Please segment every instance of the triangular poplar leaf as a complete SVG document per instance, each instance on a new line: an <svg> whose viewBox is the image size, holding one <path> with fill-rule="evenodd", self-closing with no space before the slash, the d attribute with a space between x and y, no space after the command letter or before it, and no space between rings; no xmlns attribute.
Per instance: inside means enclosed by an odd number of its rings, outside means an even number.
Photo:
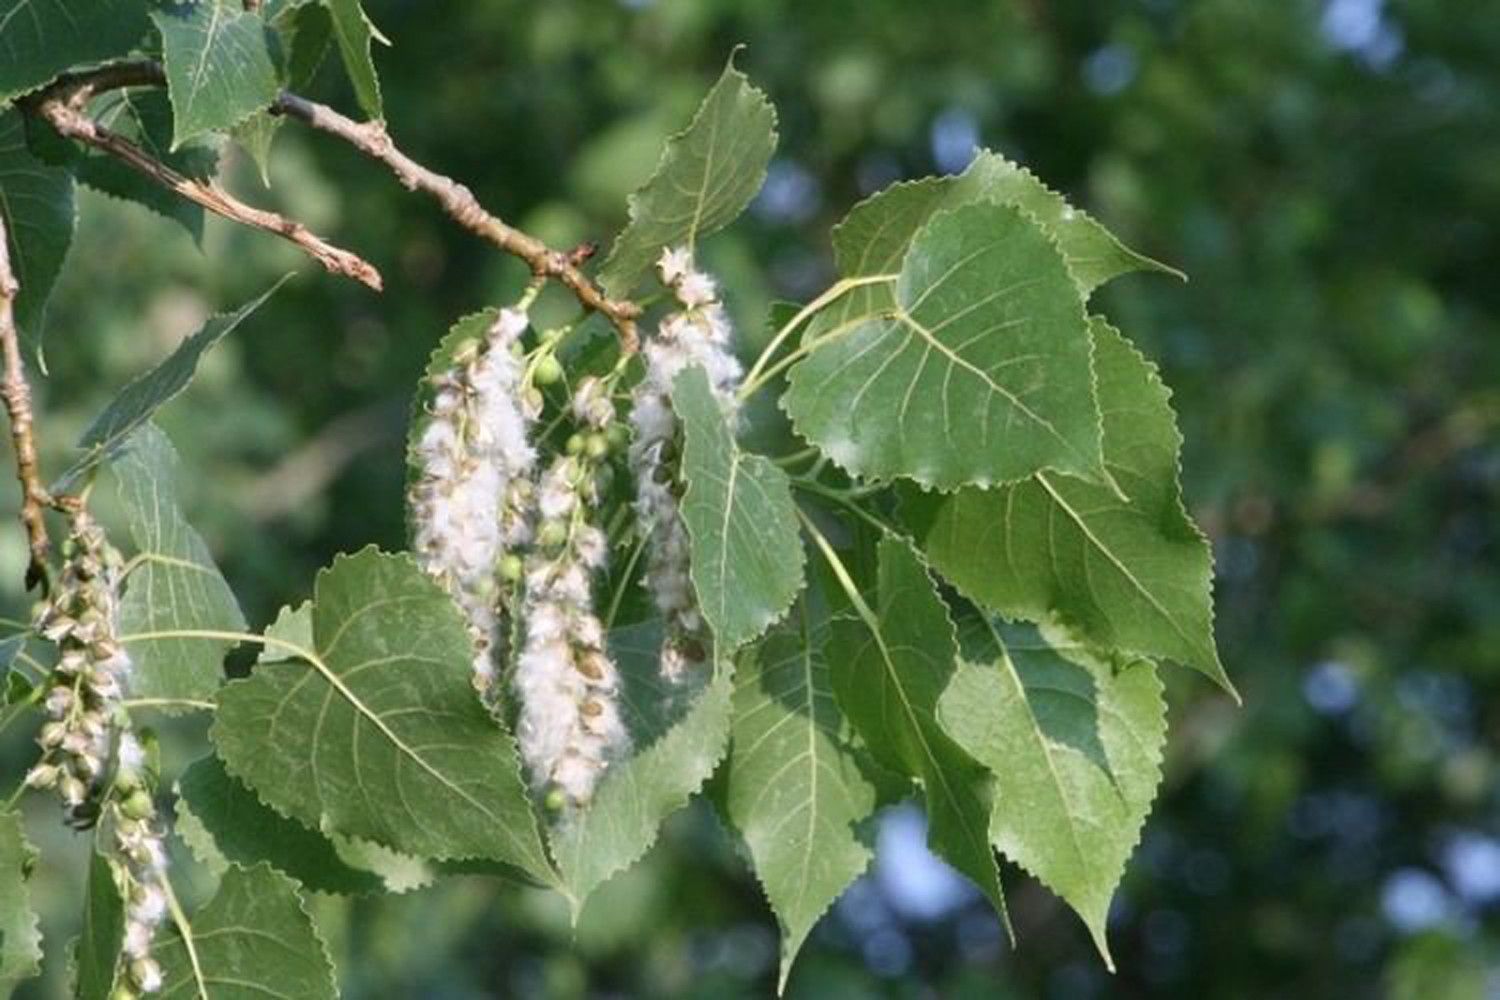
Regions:
<svg viewBox="0 0 1500 1000"><path fill-rule="evenodd" d="M44 85L68 68L128 54L150 30L146 0L0 0L0 106L13 97Z"/></svg>
<svg viewBox="0 0 1500 1000"><path fill-rule="evenodd" d="M280 90L268 43L266 23L258 13L246 11L239 0L200 0L190 3L176 3L155 8L151 16L159 31L168 92L174 112L173 148L202 133L228 130L274 102Z"/></svg>
<svg viewBox="0 0 1500 1000"><path fill-rule="evenodd" d="M281 116L264 111L258 111L231 129L230 134L234 141L253 161L263 185L269 188L271 184L270 173L270 156L272 147L283 120Z"/></svg>
<svg viewBox="0 0 1500 1000"><path fill-rule="evenodd" d="M53 490L70 488L87 472L101 462L109 460L136 429L151 419L155 412L185 389L195 375L201 357L256 310L288 279L287 275L257 297L233 312L211 316L199 330L182 341L172 353L156 367L127 384L93 420L80 438L78 446L88 451L60 478Z"/></svg>
<svg viewBox="0 0 1500 1000"><path fill-rule="evenodd" d="M235 641L170 635L160 638L131 638L183 631L243 632L247 625L235 598L203 540L185 519L177 498L178 458L167 436L149 422L132 434L112 468L135 550L119 610L119 630L132 661L130 693L133 697L165 699L211 699L225 678L221 663Z"/></svg>
<svg viewBox="0 0 1500 1000"><path fill-rule="evenodd" d="M551 845L576 917L591 894L610 877L635 863L654 843L661 823L688 802L713 772L725 750L728 734L732 682L728 663L676 684L661 679L659 666L660 628L653 622L612 631L609 644L621 677L621 711L632 740L629 754L611 763L587 805L559 817L551 832Z"/></svg>
<svg viewBox="0 0 1500 1000"><path fill-rule="evenodd" d="M1159 784L1166 725L1161 683L1151 662L1140 658L1120 668L1056 630L996 624L988 652L960 665L939 702L939 717L947 734L995 775L995 799L990 828L994 844L1006 857L1035 875L1080 913L1106 963L1113 968L1105 935L1110 901L1138 840Z"/></svg>
<svg viewBox="0 0 1500 1000"><path fill-rule="evenodd" d="M1102 476L1099 418L1095 400L1087 319L1078 293L1054 241L1019 210L983 201L936 214L916 236L902 263L893 312L826 335L791 371L783 405L799 432L852 474L880 480L900 476L940 489L1017 480L1042 469L1064 470L1086 477Z"/></svg>
<svg viewBox="0 0 1500 1000"><path fill-rule="evenodd" d="M371 51L372 41L390 44L375 27L364 11L360 0L324 0L332 21L332 29L346 71L362 111L371 119L379 120L384 118L381 90Z"/></svg>
<svg viewBox="0 0 1500 1000"><path fill-rule="evenodd" d="M0 111L0 209L9 243L11 266L21 291L15 302L16 321L30 351L39 354L47 303L72 241L76 219L72 174L37 159L27 145L24 124L18 111Z"/></svg>
<svg viewBox="0 0 1500 1000"><path fill-rule="evenodd" d="M38 974L42 956L38 918L31 905L28 878L36 852L26 840L19 813L0 810L0 995L8 995L14 984Z"/></svg>
<svg viewBox="0 0 1500 1000"><path fill-rule="evenodd" d="M170 104L165 94L155 90L127 90L105 95L97 104L95 115L105 125L140 146L154 158L192 178L207 179L218 169L218 151L205 143L190 143L171 151L173 120ZM198 243L202 239L204 209L108 154L88 152L76 155L73 170L79 182L98 192L137 204L181 225Z"/></svg>
<svg viewBox="0 0 1500 1000"><path fill-rule="evenodd" d="M383 880L370 872L345 864L334 845L327 838L266 806L251 790L227 772L217 757L207 756L188 767L177 781L177 833L204 865L221 875L231 863L245 866L266 862L314 891L344 894L380 892Z"/></svg>
<svg viewBox="0 0 1500 1000"><path fill-rule="evenodd" d="M929 821L929 844L934 852L974 882L1007 921L997 864L988 834L991 805L991 779L987 772L943 731L936 714L938 701L957 667L958 648L953 622L924 565L906 541L888 536L879 542L878 581L873 623L843 618L834 620L829 656L833 665L832 680L838 703L879 764L921 782Z"/></svg>
<svg viewBox="0 0 1500 1000"><path fill-rule="evenodd" d="M163 988L154 996L166 1000L248 1000L271 997L281 1000L333 1000L337 995L332 963L295 882L264 864L247 869L232 867L224 874L215 897L193 915L186 933L174 924L161 930L153 953L163 969Z"/></svg>
<svg viewBox="0 0 1500 1000"><path fill-rule="evenodd" d="M600 282L610 295L629 296L654 263L664 247L695 246L699 239L727 226L743 211L760 189L778 139L775 108L730 61L686 128L669 140L653 175L630 199L630 221L618 237L601 270Z"/></svg>
<svg viewBox="0 0 1500 1000"><path fill-rule="evenodd" d="M693 365L681 372L673 383L672 405L682 423L685 441L681 472L686 487L680 510L691 542L691 575L701 611L724 655L759 635L786 612L804 584L804 558L789 481L785 473L764 457L743 452L737 444L730 423L701 366Z"/></svg>
<svg viewBox="0 0 1500 1000"><path fill-rule="evenodd" d="M328 9L312 1L286 5L266 13L278 44L273 46L272 55L277 64L279 79L288 90L302 90L310 83L332 42L332 22ZM231 137L254 160L263 184L270 188L270 153L284 117L267 111L258 111L230 130Z"/></svg>
<svg viewBox="0 0 1500 1000"><path fill-rule="evenodd" d="M1056 241L1082 297L1087 299L1093 290L1115 276L1132 271L1153 270L1182 277L1180 272L1124 247L1109 231L1047 187L1028 170L991 151L981 150L963 175L925 178L894 184L856 205L833 230L832 241L840 275L848 279L895 273L914 238L936 212L975 202L994 202L1023 210ZM893 287L877 283L853 289L821 312L809 333L830 329L855 317L869 315L894 305Z"/></svg>
<svg viewBox="0 0 1500 1000"><path fill-rule="evenodd" d="M110 863L98 852L91 852L84 905L83 926L74 950L74 1000L111 1000L119 969L119 957L125 930L125 912L124 903Z"/></svg>
<svg viewBox="0 0 1500 1000"><path fill-rule="evenodd" d="M514 864L542 882L555 882L520 772L513 739L484 708L471 686L472 644L460 613L446 592L405 555L391 555L369 548L351 556L341 556L318 575L312 608L313 648L288 650L298 658L259 664L248 678L225 685L210 735L227 770L246 784L269 806L309 827L366 839L401 852L428 858L488 858Z"/></svg>
<svg viewBox="0 0 1500 1000"><path fill-rule="evenodd" d="M1106 466L1125 498L1100 485L1049 472L1022 483L989 490L965 489L950 497L906 495L902 513L938 571L974 601L1005 616L1035 621L1061 620L1096 648L1172 660L1199 670L1233 694L1213 641L1212 550L1183 507L1178 481L1180 440L1166 390L1151 364L1109 324L1096 318L1092 323Z"/></svg>
<svg viewBox="0 0 1500 1000"><path fill-rule="evenodd" d="M1180 271L1136 252L1123 245L1111 232L1086 213L1071 206L1063 196L1049 188L1030 171L998 154L987 150L980 152L967 170L954 180L953 197L966 200L982 198L1018 207L1033 216L1057 241L1083 297L1087 299L1094 289L1118 276L1135 271L1155 271L1186 280Z"/></svg>
<svg viewBox="0 0 1500 1000"><path fill-rule="evenodd" d="M809 627L810 612L804 604L762 641L747 649L737 662L730 750L719 778L722 812L745 842L754 870L781 928L781 960L778 988L784 990L795 957L813 926L849 884L865 870L872 856L868 832L859 828L877 808L877 794L858 752L851 747L832 687L829 664L822 643Z"/></svg>

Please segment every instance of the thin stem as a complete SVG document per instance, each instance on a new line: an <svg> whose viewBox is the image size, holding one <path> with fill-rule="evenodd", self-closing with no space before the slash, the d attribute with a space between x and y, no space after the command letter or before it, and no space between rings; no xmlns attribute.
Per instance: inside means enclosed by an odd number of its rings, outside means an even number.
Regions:
<svg viewBox="0 0 1500 1000"><path fill-rule="evenodd" d="M873 635L879 639L881 634L878 617L865 601L847 568L825 536L799 507L796 512L804 528L822 554L860 618Z"/></svg>
<svg viewBox="0 0 1500 1000"><path fill-rule="evenodd" d="M28 540L29 562L24 581L28 590L40 584L45 592L49 583L48 572L50 545L44 514L45 509L54 506L54 500L43 485L40 474L35 440L31 390L26 378L14 313L14 303L20 289L11 266L8 236L3 218L0 218L0 355L3 359L3 372L0 376L0 396L8 415L15 458L16 475L21 489L20 518Z"/></svg>
<svg viewBox="0 0 1500 1000"><path fill-rule="evenodd" d="M336 247L312 233L305 225L270 211L256 208L242 202L213 183L188 177L152 156L139 146L95 120L82 110L82 100L93 93L92 88L74 83L74 89L51 87L23 104L47 122L60 134L93 147L121 160L142 174L202 208L235 222L273 233L289 241L311 256L330 272L350 277L377 291L383 288L382 276L375 267L352 252Z"/></svg>
<svg viewBox="0 0 1500 1000"><path fill-rule="evenodd" d="M643 534L634 547L623 573L612 595L604 623L606 632L612 628L623 601L625 590L633 576L635 568L639 561L648 543L648 536Z"/></svg>
<svg viewBox="0 0 1500 1000"><path fill-rule="evenodd" d="M119 704L128 709L141 708L162 708L183 707L192 709L214 711L217 707L215 702L195 699L175 698L136 698L122 700Z"/></svg>
<svg viewBox="0 0 1500 1000"><path fill-rule="evenodd" d="M160 884L166 896L170 914L187 951L198 994L201 1000L209 1000L209 994L194 939L191 925L186 914L176 896L169 881L165 878L160 878Z"/></svg>
<svg viewBox="0 0 1500 1000"><path fill-rule="evenodd" d="M855 495L832 489L814 481L794 477L791 481L794 487L823 497L839 504L879 530L884 533L895 533L893 528L853 501Z"/></svg>
<svg viewBox="0 0 1500 1000"><path fill-rule="evenodd" d="M853 289L873 284L893 282L898 276L893 273L880 275L841 279L807 304L790 320L782 326L763 350L746 377L747 382L753 381L769 362L773 354L794 331L811 317Z"/></svg>
<svg viewBox="0 0 1500 1000"><path fill-rule="evenodd" d="M756 378L747 378L742 384L736 396L737 400L742 403L772 379L823 344L843 336L852 330L870 321L887 315L884 311L857 316L839 324L810 342L806 342L785 356L775 364L766 369Z"/></svg>
<svg viewBox="0 0 1500 1000"><path fill-rule="evenodd" d="M818 454L820 450L813 445L798 451L772 459L772 463L782 468L788 468Z"/></svg>

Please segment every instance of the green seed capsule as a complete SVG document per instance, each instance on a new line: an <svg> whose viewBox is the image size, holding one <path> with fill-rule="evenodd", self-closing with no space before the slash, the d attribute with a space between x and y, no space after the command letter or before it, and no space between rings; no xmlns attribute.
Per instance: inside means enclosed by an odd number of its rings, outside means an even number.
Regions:
<svg viewBox="0 0 1500 1000"><path fill-rule="evenodd" d="M603 458L609 452L609 444L604 434L597 433L590 433L584 443L585 452L589 458L596 460Z"/></svg>
<svg viewBox="0 0 1500 1000"><path fill-rule="evenodd" d="M525 397L528 408L534 413L540 412L544 404L544 398L541 392L533 386L526 391Z"/></svg>
<svg viewBox="0 0 1500 1000"><path fill-rule="evenodd" d="M110 995L110 1000L138 1000L137 994L124 984L120 984L114 988Z"/></svg>
<svg viewBox="0 0 1500 1000"><path fill-rule="evenodd" d="M544 800L544 807L550 812L559 812L566 806L567 802L566 796L561 788L554 786L548 790Z"/></svg>
<svg viewBox="0 0 1500 1000"><path fill-rule="evenodd" d="M624 448L629 442L629 432L626 426L620 423L613 423L605 432L605 436L611 448L618 450Z"/></svg>
<svg viewBox="0 0 1500 1000"><path fill-rule="evenodd" d="M136 789L121 804L121 810L126 817L137 821L149 818L154 813L154 804L150 796L144 790Z"/></svg>
<svg viewBox="0 0 1500 1000"><path fill-rule="evenodd" d="M550 521L543 524L538 534L538 544L547 548L555 547L565 543L567 536L567 528L563 523L556 521Z"/></svg>
<svg viewBox="0 0 1500 1000"><path fill-rule="evenodd" d="M572 455L576 455L582 452L585 446L585 438L579 434L573 434L568 438L565 446L568 454Z"/></svg>
<svg viewBox="0 0 1500 1000"><path fill-rule="evenodd" d="M507 581L514 582L521 578L524 570L524 562L520 556L513 554L508 554L501 560L499 568L501 578Z"/></svg>
<svg viewBox="0 0 1500 1000"><path fill-rule="evenodd" d="M541 359L536 366L533 377L536 384L546 386L557 382L563 377L563 368L554 356L549 354Z"/></svg>

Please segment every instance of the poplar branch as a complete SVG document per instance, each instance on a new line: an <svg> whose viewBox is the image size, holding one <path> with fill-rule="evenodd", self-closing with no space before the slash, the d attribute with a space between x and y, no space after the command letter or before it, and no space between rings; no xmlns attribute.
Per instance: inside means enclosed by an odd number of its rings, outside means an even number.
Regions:
<svg viewBox="0 0 1500 1000"><path fill-rule="evenodd" d="M21 488L20 519L27 535L30 556L26 577L27 590L46 582L50 546L44 512L55 503L40 478L34 435L31 391L26 378L14 313L14 303L20 289L10 263L8 235L3 217L0 217L0 356L3 360L3 371L0 375L0 397L8 414L15 459L16 475Z"/></svg>
<svg viewBox="0 0 1500 1000"><path fill-rule="evenodd" d="M305 225L274 212L245 204L213 183L190 178L152 156L135 143L91 118L82 108L89 96L106 88L99 79L77 84L71 77L25 102L26 108L49 123L60 134L118 158L147 177L209 211L241 224L273 233L298 246L330 272L350 277L377 291L382 290L382 277L375 267L352 252L336 247L311 232ZM130 85L123 81L116 86Z"/></svg>
<svg viewBox="0 0 1500 1000"><path fill-rule="evenodd" d="M466 186L415 161L396 146L380 121L357 122L322 104L284 90L269 110L342 140L387 167L406 189L428 193L453 221L526 263L537 278L555 279L569 289L584 310L602 314L616 327L624 352L634 352L639 346L637 322L642 310L635 301L611 298L580 269L592 252L592 248L580 248L570 252L558 251L486 210ZM165 76L159 64L149 60L126 60L62 76L30 103L45 115L45 108L60 104L73 115L83 117L81 107L95 94L124 87L165 85Z"/></svg>

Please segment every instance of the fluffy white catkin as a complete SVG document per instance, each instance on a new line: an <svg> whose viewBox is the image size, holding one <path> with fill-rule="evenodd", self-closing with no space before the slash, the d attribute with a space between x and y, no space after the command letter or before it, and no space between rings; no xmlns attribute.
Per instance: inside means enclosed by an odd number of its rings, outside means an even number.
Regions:
<svg viewBox="0 0 1500 1000"><path fill-rule="evenodd" d="M560 805L586 805L609 763L628 750L629 736L619 711L619 673L607 650L603 625L594 610L592 580L605 564L608 546L604 533L590 522L590 513L599 501L596 476L603 447L557 457L541 476L536 497L538 524L534 549L525 565L523 615L524 644L516 663L513 682L519 700L518 743L534 785L549 796L560 794ZM606 388L596 379L585 379L573 396L572 412L600 443L615 415Z"/></svg>
<svg viewBox="0 0 1500 1000"><path fill-rule="evenodd" d="M147 994L161 989L163 973L150 953L154 935L168 912L167 855L146 772L146 753L130 729L122 702L133 666L118 637L117 615L122 559L87 511L73 513L69 552L57 588L36 622L39 634L58 645L60 655L45 702L50 718L37 737L44 754L25 779L32 788L55 788L73 825L81 828L104 822L114 849L109 859L126 905L124 937L125 976L134 989Z"/></svg>
<svg viewBox="0 0 1500 1000"><path fill-rule="evenodd" d="M742 370L731 349L732 327L711 277L695 268L690 250L679 248L664 251L656 266L662 281L671 289L681 308L667 316L644 346L645 375L634 391L631 418L633 435L628 459L636 482L636 510L649 535L645 583L665 621L667 633L661 656L661 674L670 681L682 680L693 666L702 662L709 642L691 582L689 537L680 515L671 451L678 426L670 401L675 376L692 363L704 366L712 388L727 412L731 410Z"/></svg>
<svg viewBox="0 0 1500 1000"><path fill-rule="evenodd" d="M529 323L521 309L503 308L481 342L458 350L453 368L433 376L429 421L412 448L417 472L409 492L415 556L422 567L446 586L464 613L475 644L474 683L482 693L490 694L496 678L495 646L501 641L502 593L499 565L507 553L530 541L531 480L537 457L528 437L535 416L522 395L524 364L515 346Z"/></svg>

